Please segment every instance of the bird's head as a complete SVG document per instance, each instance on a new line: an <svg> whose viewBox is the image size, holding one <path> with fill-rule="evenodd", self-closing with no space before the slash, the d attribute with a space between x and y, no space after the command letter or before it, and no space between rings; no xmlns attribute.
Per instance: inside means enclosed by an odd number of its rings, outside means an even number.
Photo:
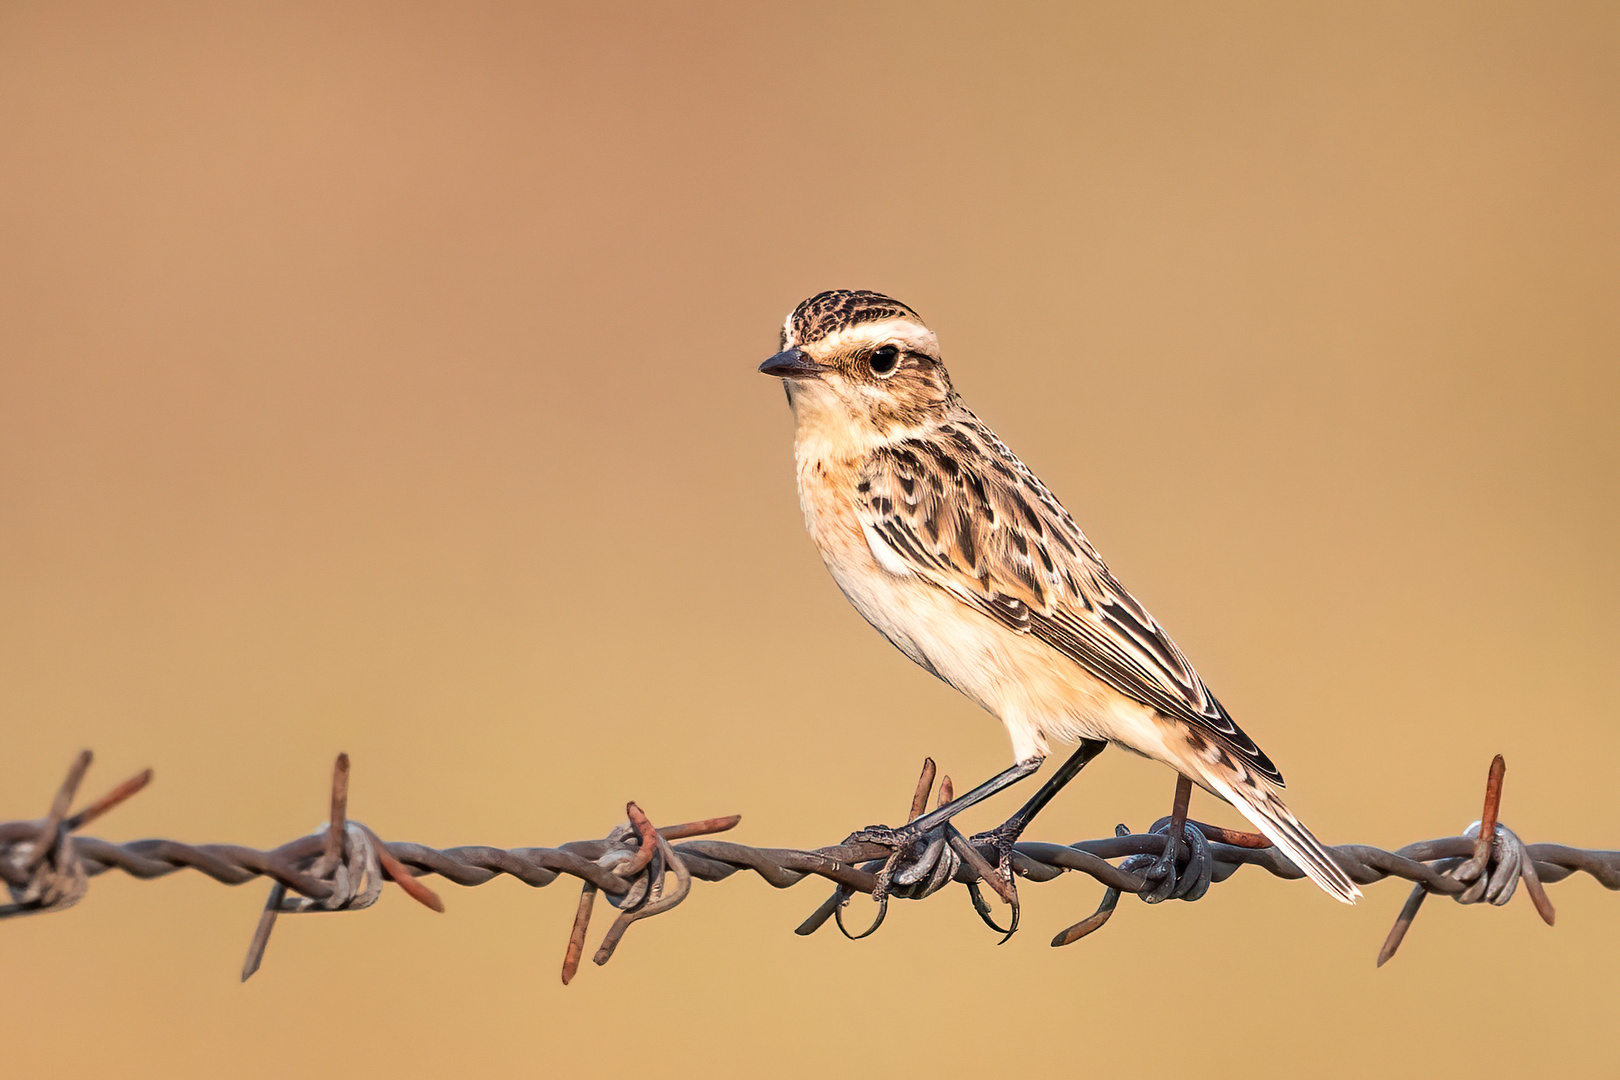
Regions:
<svg viewBox="0 0 1620 1080"><path fill-rule="evenodd" d="M882 440L898 429L914 429L944 418L953 395L950 380L941 362L937 338L910 307L879 293L863 290L834 290L818 294L800 303L785 319L779 352L760 365L760 372L782 379L800 426L823 429L847 424Z"/></svg>

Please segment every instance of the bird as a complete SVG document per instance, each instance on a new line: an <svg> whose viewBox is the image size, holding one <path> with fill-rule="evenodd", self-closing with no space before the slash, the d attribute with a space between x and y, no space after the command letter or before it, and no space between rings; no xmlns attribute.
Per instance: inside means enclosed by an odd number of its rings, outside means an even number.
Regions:
<svg viewBox="0 0 1620 1080"><path fill-rule="evenodd" d="M1020 812L993 834L1010 885L1009 845L1048 799L1107 744L1168 764L1178 775L1178 810L1183 816L1191 782L1231 804L1318 886L1338 900L1354 904L1361 891L1278 795L1284 780L1274 763L1237 724L1155 618L1118 582L1068 511L1032 471L964 404L942 362L938 338L908 305L872 290L823 291L794 306L781 327L779 349L758 370L782 381L794 419L798 494L807 530L835 582L859 614L910 659L1001 720L1011 739L1015 765L904 829L855 834L902 849L964 809L1038 771L1054 741L1078 741L1081 747Z"/></svg>

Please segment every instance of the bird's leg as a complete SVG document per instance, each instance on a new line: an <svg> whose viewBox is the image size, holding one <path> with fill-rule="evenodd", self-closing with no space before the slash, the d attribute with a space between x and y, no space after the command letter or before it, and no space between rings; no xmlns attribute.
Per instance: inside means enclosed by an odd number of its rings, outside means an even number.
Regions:
<svg viewBox="0 0 1620 1080"><path fill-rule="evenodd" d="M1106 748L1106 741L1082 739L1078 747L1021 808L998 827L972 836L970 843L991 845L997 856L997 869L1005 889L997 888L997 892L1010 898L1009 904L1013 911L1010 927L1004 930L989 920L986 906L976 902L975 906L984 920L995 929L1010 936L1017 928L1019 909L1012 866L1013 847L1023 832L1039 813L1086 765Z"/></svg>
<svg viewBox="0 0 1620 1080"><path fill-rule="evenodd" d="M892 883L911 884L924 878L937 860L944 845L928 835L947 823L960 812L1004 790L1037 771L1044 759L1032 757L1011 766L982 784L897 828L879 825L860 830L850 835L844 843L870 843L890 848L892 852L876 875L877 881L872 896L881 903L886 900Z"/></svg>
<svg viewBox="0 0 1620 1080"><path fill-rule="evenodd" d="M1029 800L1003 824L990 832L1009 832L1015 840L1046 806L1086 765L1106 748L1106 741L1082 739L1079 746L1052 776L1048 778Z"/></svg>

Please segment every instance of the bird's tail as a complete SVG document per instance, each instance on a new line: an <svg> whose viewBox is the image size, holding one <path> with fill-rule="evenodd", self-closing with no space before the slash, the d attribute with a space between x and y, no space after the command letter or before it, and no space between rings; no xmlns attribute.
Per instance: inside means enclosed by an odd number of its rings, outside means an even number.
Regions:
<svg viewBox="0 0 1620 1080"><path fill-rule="evenodd" d="M1224 752L1218 752L1212 761L1209 751L1215 749L1206 745L1202 753L1195 746L1189 762L1197 771L1201 782L1231 803L1313 881L1331 896L1351 905L1361 896L1360 890L1317 839L1289 810L1266 782L1255 776Z"/></svg>

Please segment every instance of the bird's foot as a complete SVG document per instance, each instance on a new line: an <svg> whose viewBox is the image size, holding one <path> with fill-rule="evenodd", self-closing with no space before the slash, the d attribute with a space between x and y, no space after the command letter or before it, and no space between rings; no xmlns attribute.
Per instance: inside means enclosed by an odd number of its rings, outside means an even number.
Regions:
<svg viewBox="0 0 1620 1080"><path fill-rule="evenodd" d="M976 881L968 885L975 910L983 922L993 930L1003 935L1001 944L1010 939L1018 930L1021 910L1013 864L1014 846L1029 822L1018 815L997 827L974 835L967 841L972 850L988 846L995 858L994 865L976 866L982 879L1006 902L1010 910L1009 924L1003 927L995 921L989 904L978 890Z"/></svg>
<svg viewBox="0 0 1620 1080"><path fill-rule="evenodd" d="M853 833L844 841L844 845L869 844L890 849L885 859L868 861L862 868L874 873L875 880L871 895L878 907L872 923L861 933L851 933L844 923L843 911L854 891L842 885L832 899L832 912L840 932L853 941L873 934L885 921L889 898L922 899L938 891L952 879L960 865L960 856L952 849L946 834L955 830L947 823L928 831L911 824L897 828L876 824Z"/></svg>
<svg viewBox="0 0 1620 1080"><path fill-rule="evenodd" d="M877 824L858 831L845 840L845 844L866 843L888 848L890 853L875 872L876 881L872 897L881 904L890 896L906 899L922 899L936 892L950 882L960 865L960 857L949 841L949 823L925 830L913 823L896 828Z"/></svg>
<svg viewBox="0 0 1620 1080"><path fill-rule="evenodd" d="M956 876L965 861L980 878L990 883L1010 904L1016 905L1016 894L999 880L985 859L950 822L957 814L1028 776L1038 768L1042 759L1031 757L1012 766L957 798L948 776L940 778L936 809L924 813L936 774L935 762L927 758L914 795L907 824L898 828L877 824L851 834L843 844L875 846L888 852L883 858L866 860L861 868L874 876L871 894L879 909L872 925L860 935L851 935L842 923L842 910L854 890L845 884L799 928L799 933L810 933L825 920L828 911L837 917L840 930L850 937L866 937L883 923L890 896L920 900L940 890ZM983 913L989 909L974 890L975 906ZM1010 883L1010 869L1003 874ZM1031 814L1022 810L1026 820Z"/></svg>

